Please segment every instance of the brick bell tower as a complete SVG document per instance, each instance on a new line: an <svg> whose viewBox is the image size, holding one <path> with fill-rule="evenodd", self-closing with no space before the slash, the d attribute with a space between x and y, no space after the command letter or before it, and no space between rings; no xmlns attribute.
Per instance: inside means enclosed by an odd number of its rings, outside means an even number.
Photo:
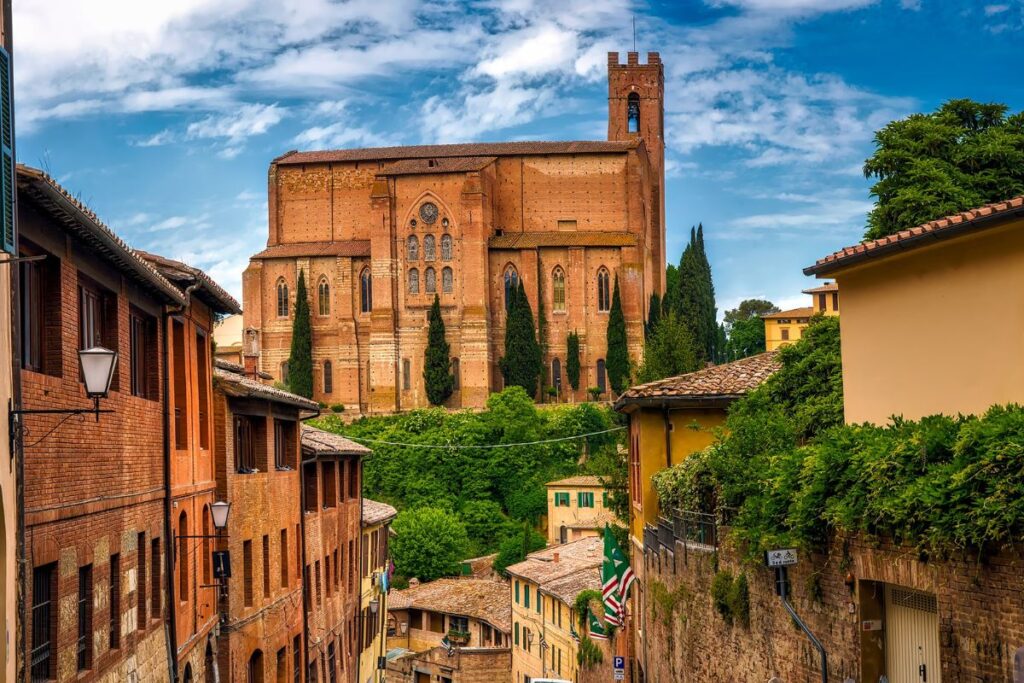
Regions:
<svg viewBox="0 0 1024 683"><path fill-rule="evenodd" d="M662 294L664 290L665 239L664 158L664 69L658 52L648 52L646 64L640 64L638 52L628 52L626 65L619 63L619 52L608 52L608 141L643 140L651 166L653 193L650 204L658 207L656 223L651 241L656 246L655 263L660 264L654 280L655 289Z"/></svg>

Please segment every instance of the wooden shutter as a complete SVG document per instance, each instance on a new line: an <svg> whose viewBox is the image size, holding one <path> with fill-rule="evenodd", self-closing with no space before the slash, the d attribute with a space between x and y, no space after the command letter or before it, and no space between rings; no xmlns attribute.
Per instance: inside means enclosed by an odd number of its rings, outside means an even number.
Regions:
<svg viewBox="0 0 1024 683"><path fill-rule="evenodd" d="M13 147L14 141L11 66L10 57L7 51L0 47L0 165L0 196L0 238L3 250L15 256L15 176Z"/></svg>

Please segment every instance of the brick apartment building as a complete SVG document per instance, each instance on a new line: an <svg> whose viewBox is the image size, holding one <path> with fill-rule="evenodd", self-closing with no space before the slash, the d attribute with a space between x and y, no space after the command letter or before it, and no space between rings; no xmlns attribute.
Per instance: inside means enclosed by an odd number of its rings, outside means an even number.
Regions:
<svg viewBox="0 0 1024 683"><path fill-rule="evenodd" d="M270 164L268 189L269 227L267 249L253 256L243 278L245 354L258 357L260 369L282 379L286 374L297 278L304 271L312 305L315 399L360 412L393 412L427 405L423 376L427 313L436 293L440 298L457 383L450 407L482 407L489 393L500 389L508 288L523 282L535 315L544 310L547 381L563 399L574 395L565 376L567 334L575 330L580 335L582 380L574 398L584 399L588 385L608 389L605 373L606 332L614 280L619 282L631 358L641 360L644 320L651 294L664 292L665 235L664 214L663 66L658 53L649 53L645 65L633 51L621 65L618 53L608 53L608 141L483 143L284 153Z"/></svg>
<svg viewBox="0 0 1024 683"><path fill-rule="evenodd" d="M120 359L109 395L101 407L113 411L98 418L33 415L23 417L25 605L22 615L24 680L163 680L169 669L165 588L165 462L162 381L164 377L163 342L158 332L166 307L186 304L182 293L100 222L95 215L41 171L19 165L17 174L20 255L46 258L20 264L19 322L21 331L20 376L23 409L72 409L89 407L80 378L77 350L98 344L119 351Z"/></svg>
<svg viewBox="0 0 1024 683"><path fill-rule="evenodd" d="M182 292L188 304L165 318L163 333L166 349L169 385L166 407L169 430L169 539L173 539L173 568L168 585L168 598L173 607L170 636L181 681L212 680L209 664L213 662L212 632L218 621L216 584L212 577L211 538L193 538L214 536L210 506L217 500L214 467L212 360L211 335L217 314L238 314L240 310L238 303L203 272L179 262L144 252L137 252L151 265Z"/></svg>
<svg viewBox="0 0 1024 683"><path fill-rule="evenodd" d="M362 459L370 450L340 436L303 425L301 429L302 463L302 515L305 600L305 619L307 638L308 681L356 683L362 630L359 620L360 582L368 562L368 549L360 544L362 499L360 494Z"/></svg>

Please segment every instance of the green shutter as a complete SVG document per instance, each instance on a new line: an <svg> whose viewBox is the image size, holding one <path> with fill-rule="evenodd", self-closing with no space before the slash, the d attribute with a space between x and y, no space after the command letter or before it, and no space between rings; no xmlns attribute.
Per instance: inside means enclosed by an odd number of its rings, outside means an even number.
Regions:
<svg viewBox="0 0 1024 683"><path fill-rule="evenodd" d="M0 47L0 163L2 167L0 171L0 238L2 238L2 249L15 256L15 175L13 149L14 134L13 127L13 111L10 57L6 50Z"/></svg>
<svg viewBox="0 0 1024 683"><path fill-rule="evenodd" d="M529 608L530 604L530 586L527 584L524 588L524 607Z"/></svg>
<svg viewBox="0 0 1024 683"><path fill-rule="evenodd" d="M517 621L514 626L514 635L515 645L519 646L520 640L520 629L519 624Z"/></svg>
<svg viewBox="0 0 1024 683"><path fill-rule="evenodd" d="M604 507L608 507L608 492L606 491L602 493L602 506Z"/></svg>
<svg viewBox="0 0 1024 683"><path fill-rule="evenodd" d="M520 600L520 585L517 579L514 584L514 600L517 605Z"/></svg>

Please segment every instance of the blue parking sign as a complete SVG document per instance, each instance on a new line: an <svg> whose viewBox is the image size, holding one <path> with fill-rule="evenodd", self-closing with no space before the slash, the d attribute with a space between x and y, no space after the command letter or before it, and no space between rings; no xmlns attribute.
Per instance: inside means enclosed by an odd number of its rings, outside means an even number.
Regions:
<svg viewBox="0 0 1024 683"><path fill-rule="evenodd" d="M625 657L619 656L615 656L613 660L613 668L618 669L625 669Z"/></svg>

